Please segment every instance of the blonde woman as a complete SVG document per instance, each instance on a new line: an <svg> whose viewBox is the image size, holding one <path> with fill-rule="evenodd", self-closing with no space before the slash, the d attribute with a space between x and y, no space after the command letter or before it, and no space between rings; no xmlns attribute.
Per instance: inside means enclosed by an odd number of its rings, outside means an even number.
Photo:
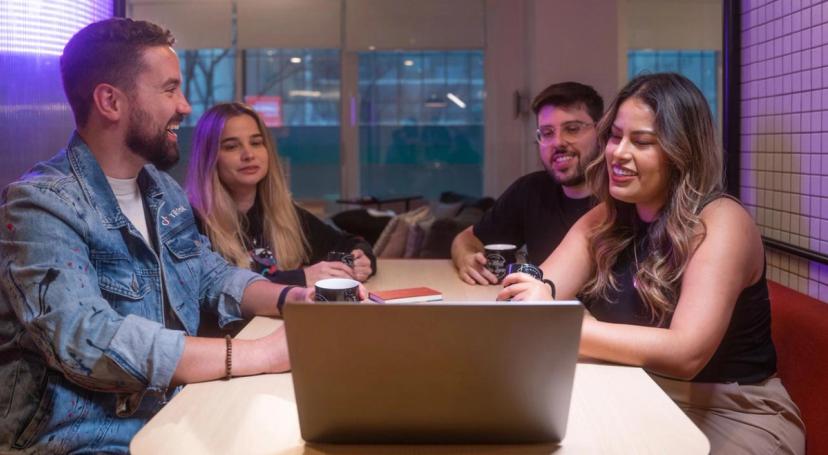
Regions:
<svg viewBox="0 0 828 455"><path fill-rule="evenodd" d="M252 108L241 103L223 103L210 108L200 119L195 129L186 185L190 202L197 213L204 232L210 239L213 247L231 263L254 270L276 283L304 286L311 285L320 279L333 277L350 278L364 281L376 271L376 262L370 244L359 238L340 232L293 203L272 139L262 120ZM326 261L327 254L332 251L351 253L353 257L353 268L340 261Z"/></svg>
<svg viewBox="0 0 828 455"><path fill-rule="evenodd" d="M506 277L499 298L521 300L572 299L579 295L589 310L582 326L581 355L645 368L707 436L713 453L733 454L772 453L804 453L804 428L798 411L776 374L776 355L770 331L770 305L766 281L763 243L754 221L738 201L722 194L723 157L716 141L712 118L705 99L693 83L678 74L654 74L635 77L620 93L599 124L598 143L604 153L589 165L586 176L600 204L575 223L561 244L541 266L551 285L519 273Z"/></svg>

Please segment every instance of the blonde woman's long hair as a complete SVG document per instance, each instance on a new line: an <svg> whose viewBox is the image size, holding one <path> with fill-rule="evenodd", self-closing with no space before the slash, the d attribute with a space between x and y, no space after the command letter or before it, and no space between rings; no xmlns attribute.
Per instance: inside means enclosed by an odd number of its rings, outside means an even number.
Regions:
<svg viewBox="0 0 828 455"><path fill-rule="evenodd" d="M299 268L307 261L309 248L307 240L303 232L272 138L263 121L252 108L244 104L236 102L217 104L204 113L198 122L194 133L186 183L186 190L190 201L200 218L214 249L230 262L240 267L250 268L251 262L249 254L245 248L246 228L236 203L227 187L220 181L217 166L221 135L227 120L235 116L247 115L255 120L264 139L269 158L267 175L257 185L256 201L262 209L262 231L264 239L269 243L277 260L279 269L283 270Z"/></svg>
<svg viewBox="0 0 828 455"><path fill-rule="evenodd" d="M723 193L723 154L716 137L711 113L705 98L691 81L676 73L659 73L639 76L630 81L620 92L598 125L598 148L603 151L611 135L612 126L622 102L633 98L649 106L654 114L654 126L658 143L666 155L669 168L668 193L666 202L646 234L649 240L647 251L634 257L641 260L634 272L638 293L650 310L652 320L662 324L671 316L680 295L681 279L695 248L707 231L699 215L705 203ZM584 298L609 299L610 289L618 291L618 283L613 268L622 252L635 241L638 218L635 205L616 200L609 193L608 166L604 153L600 153L587 167L587 180L595 196L607 206L606 217L591 233L590 250L597 272L581 291Z"/></svg>

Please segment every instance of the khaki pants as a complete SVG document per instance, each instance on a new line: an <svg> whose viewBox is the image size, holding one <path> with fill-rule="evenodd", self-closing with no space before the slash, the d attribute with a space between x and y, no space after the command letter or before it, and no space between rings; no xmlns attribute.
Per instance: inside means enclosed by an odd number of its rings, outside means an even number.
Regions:
<svg viewBox="0 0 828 455"><path fill-rule="evenodd" d="M774 376L760 383L749 385L741 385L737 383L697 383L668 379L651 374L651 376L710 440L712 454L792 454L801 455L805 453L805 429L798 410L779 379Z"/></svg>

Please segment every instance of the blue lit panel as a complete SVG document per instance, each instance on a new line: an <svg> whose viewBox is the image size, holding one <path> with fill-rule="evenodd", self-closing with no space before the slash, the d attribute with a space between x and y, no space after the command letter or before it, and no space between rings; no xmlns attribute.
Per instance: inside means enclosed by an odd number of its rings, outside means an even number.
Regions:
<svg viewBox="0 0 828 455"><path fill-rule="evenodd" d="M0 53L15 53L47 55L61 55L65 45L72 35L85 26L93 22L112 17L113 13L113 0L1 0L0 5Z"/></svg>

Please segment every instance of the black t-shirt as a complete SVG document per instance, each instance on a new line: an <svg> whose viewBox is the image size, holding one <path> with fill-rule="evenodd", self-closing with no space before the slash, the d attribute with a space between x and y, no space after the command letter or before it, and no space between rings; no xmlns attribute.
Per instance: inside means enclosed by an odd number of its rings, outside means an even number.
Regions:
<svg viewBox="0 0 828 455"><path fill-rule="evenodd" d="M372 275L377 271L376 257L370 244L362 238L337 229L325 223L306 210L294 204L303 231L310 246L309 259L302 267L314 264L326 259L328 252L334 251L349 252L355 249L361 249L371 261ZM268 242L264 241L263 230L263 218L258 200L247 213L242 225L246 227L245 248L249 251L251 262L251 270L264 276L274 283L289 285L308 286L303 268L285 270L280 268ZM199 231L204 235L205 231L201 219L197 216L196 220Z"/></svg>
<svg viewBox="0 0 828 455"><path fill-rule="evenodd" d="M541 264L557 246L574 223L595 205L594 198L571 199L565 195L561 186L545 171L538 171L524 176L513 183L497 200L494 205L473 228L474 235L485 244L498 243L514 244L520 247L525 244L528 252L528 262L537 265Z"/></svg>

